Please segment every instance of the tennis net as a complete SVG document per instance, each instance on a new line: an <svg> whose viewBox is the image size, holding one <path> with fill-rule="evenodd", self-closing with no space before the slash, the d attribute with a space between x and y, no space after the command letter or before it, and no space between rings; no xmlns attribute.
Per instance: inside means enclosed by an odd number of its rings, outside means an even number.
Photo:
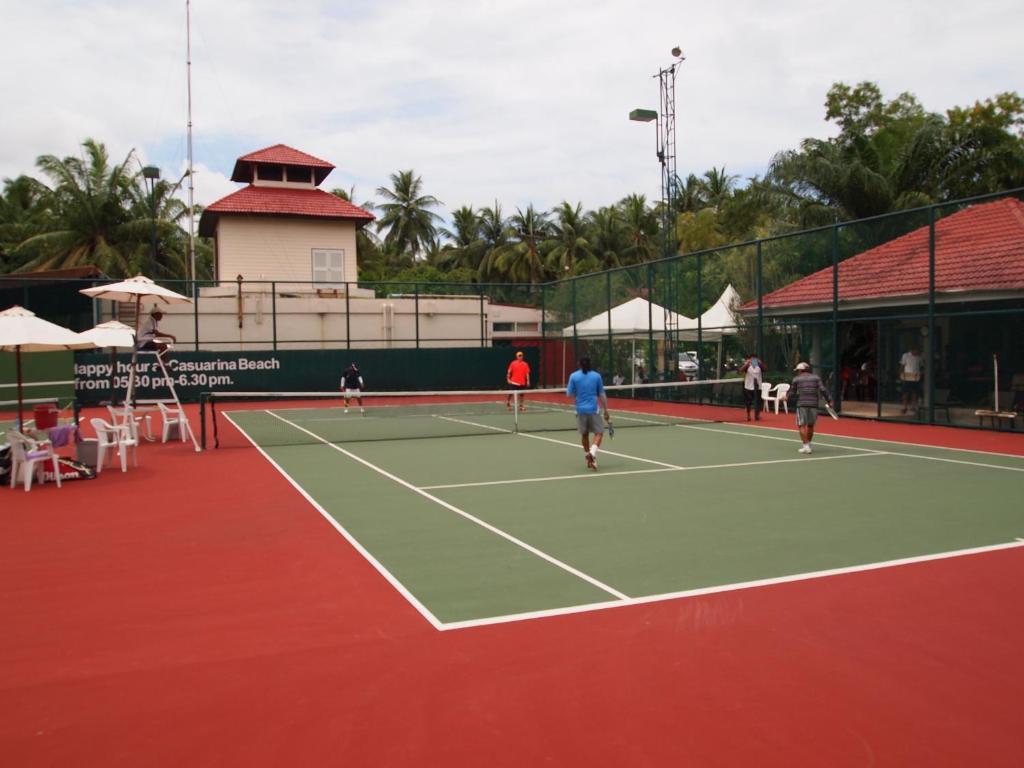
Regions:
<svg viewBox="0 0 1024 768"><path fill-rule="evenodd" d="M574 404L563 388L522 390L363 392L361 401L351 396L347 408L340 392L208 392L201 396L201 438L203 447L223 447L247 445L273 446L370 441L575 430ZM742 415L742 379L714 380L606 386L612 423L616 428L651 427L685 423L735 421Z"/></svg>

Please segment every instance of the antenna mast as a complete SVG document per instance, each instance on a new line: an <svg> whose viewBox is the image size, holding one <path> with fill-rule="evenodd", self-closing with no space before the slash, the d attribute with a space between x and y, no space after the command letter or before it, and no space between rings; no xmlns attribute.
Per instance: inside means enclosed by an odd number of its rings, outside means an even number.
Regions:
<svg viewBox="0 0 1024 768"><path fill-rule="evenodd" d="M186 0L186 29L187 51L187 139L188 173L189 182L188 191L189 223L189 275L191 282L190 293L194 294L196 282L196 270L194 224L194 181L193 158L192 121L191 57L190 20L190 0Z"/></svg>

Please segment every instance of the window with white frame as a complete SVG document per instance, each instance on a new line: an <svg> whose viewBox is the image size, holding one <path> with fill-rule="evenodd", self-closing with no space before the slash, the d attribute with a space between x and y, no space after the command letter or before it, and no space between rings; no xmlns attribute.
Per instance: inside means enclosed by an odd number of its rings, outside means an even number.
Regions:
<svg viewBox="0 0 1024 768"><path fill-rule="evenodd" d="M344 267L344 250L338 249L312 249L312 280L317 283L341 283L345 282Z"/></svg>

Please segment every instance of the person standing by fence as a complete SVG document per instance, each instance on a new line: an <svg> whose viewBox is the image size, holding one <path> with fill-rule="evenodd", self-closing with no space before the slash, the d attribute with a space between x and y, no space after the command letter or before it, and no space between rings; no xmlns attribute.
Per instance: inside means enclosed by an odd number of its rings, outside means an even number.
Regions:
<svg viewBox="0 0 1024 768"><path fill-rule="evenodd" d="M751 355L742 365L739 370L744 376L744 389L743 393L746 410L746 420L750 422L752 407L754 412L755 420L760 420L760 414L762 409L761 388L763 381L764 368L757 355Z"/></svg>

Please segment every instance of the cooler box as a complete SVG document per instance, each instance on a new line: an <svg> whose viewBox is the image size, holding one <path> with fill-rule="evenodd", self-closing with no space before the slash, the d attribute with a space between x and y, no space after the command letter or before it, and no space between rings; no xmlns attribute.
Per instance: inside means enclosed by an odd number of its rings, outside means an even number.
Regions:
<svg viewBox="0 0 1024 768"><path fill-rule="evenodd" d="M34 408L34 417L36 429L48 429L57 426L59 412L56 406L52 404L37 404Z"/></svg>
<svg viewBox="0 0 1024 768"><path fill-rule="evenodd" d="M98 439L84 439L76 443L76 459L83 464L94 468L97 467L98 443Z"/></svg>

